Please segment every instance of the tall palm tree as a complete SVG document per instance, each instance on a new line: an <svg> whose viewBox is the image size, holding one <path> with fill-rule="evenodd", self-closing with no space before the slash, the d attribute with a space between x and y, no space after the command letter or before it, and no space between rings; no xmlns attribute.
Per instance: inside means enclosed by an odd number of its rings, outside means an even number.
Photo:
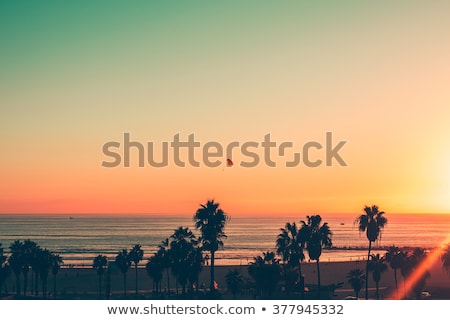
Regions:
<svg viewBox="0 0 450 320"><path fill-rule="evenodd" d="M359 298L359 293L362 288L363 288L365 281L365 276L363 270L356 268L356 269L349 270L351 271L347 274L347 280L353 289L357 298Z"/></svg>
<svg viewBox="0 0 450 320"><path fill-rule="evenodd" d="M148 260L146 267L147 274L152 278L153 282L153 287L154 291L158 293L161 291L160 288L160 283L163 276L164 265L163 264L163 256L161 255L161 251L158 251L152 255Z"/></svg>
<svg viewBox="0 0 450 320"><path fill-rule="evenodd" d="M182 294L184 295L186 292L186 285L189 278L190 269L191 265L191 259L192 251L195 250L197 243L196 237L189 228L180 227L174 231L170 238L170 248L172 259L172 272L177 276L177 281L181 284L182 288Z"/></svg>
<svg viewBox="0 0 450 320"><path fill-rule="evenodd" d="M364 210L364 214L357 217L354 224L358 224L358 228L360 232L366 232L366 236L369 241L368 253L366 265L366 278L365 299L368 300L368 281L369 263L371 252L372 243L376 241L379 237L383 228L387 225L387 220L384 216L384 212L380 211L379 210L378 206L374 205L370 207L365 205Z"/></svg>
<svg viewBox="0 0 450 320"><path fill-rule="evenodd" d="M23 242L22 248L23 262L22 267L23 279L24 277L23 291L24 295L26 295L28 290L28 274L33 261L34 258L35 260L36 251L38 247L37 243L28 239Z"/></svg>
<svg viewBox="0 0 450 320"><path fill-rule="evenodd" d="M298 269L298 278L300 286L301 292L304 293L304 278L302 273L301 262L305 259L304 250L305 240L300 233L295 222L291 223L287 222L284 228L280 228L280 233L277 237L276 242L276 253L281 256L283 263L288 266L288 269ZM290 274L289 270L285 270L285 274Z"/></svg>
<svg viewBox="0 0 450 320"><path fill-rule="evenodd" d="M440 257L444 268L450 275L450 243L447 243L443 249Z"/></svg>
<svg viewBox="0 0 450 320"><path fill-rule="evenodd" d="M45 299L47 296L47 283L49 271L52 265L52 257L51 259L52 253L47 249L42 249L40 250L39 250L37 255L38 263L39 276L41 280L42 286L42 295Z"/></svg>
<svg viewBox="0 0 450 320"><path fill-rule="evenodd" d="M20 276L22 272L22 268L24 264L23 247L23 242L19 240L15 240L9 247L10 251L10 255L8 259L8 263L16 277L16 295L20 296L21 291L20 282Z"/></svg>
<svg viewBox="0 0 450 320"><path fill-rule="evenodd" d="M125 297L126 295L126 276L129 269L131 265L131 262L129 254L127 250L128 249L123 249L123 250L119 252L115 258L114 262L121 272L123 277L123 293Z"/></svg>
<svg viewBox="0 0 450 320"><path fill-rule="evenodd" d="M320 300L321 292L321 288L320 265L319 260L322 252L322 248L332 248L332 233L328 225L326 222L322 224L322 219L320 215L313 215L311 216L307 216L307 222L301 221L302 225L299 232L302 235L301 238L305 239L306 248L308 252L310 259L316 261L318 282L318 297Z"/></svg>
<svg viewBox="0 0 450 320"><path fill-rule="evenodd" d="M204 260L203 255L202 248L198 247L196 243L195 243L190 253L189 254L188 260L189 260L188 278L191 286L190 285L191 290L195 284L196 291L198 292L199 282L199 276L203 268Z"/></svg>
<svg viewBox="0 0 450 320"><path fill-rule="evenodd" d="M4 288L5 283L9 273L9 268L6 255L4 255L4 250L1 243L0 244L0 295L1 297L3 286Z"/></svg>
<svg viewBox="0 0 450 320"><path fill-rule="evenodd" d="M171 255L169 242L169 238L166 238L165 240L161 242L158 246L158 250L159 254L161 257L163 266L166 270L167 284L167 289L169 293L170 291L170 275L171 259Z"/></svg>
<svg viewBox="0 0 450 320"><path fill-rule="evenodd" d="M394 270L394 275L396 290L398 290L398 285L397 270L401 268L405 260L405 255L403 251L398 247L393 245L389 247L385 254L385 258L387 262L389 262L390 267Z"/></svg>
<svg viewBox="0 0 450 320"><path fill-rule="evenodd" d="M223 239L227 238L227 237L224 231L226 225L229 220L229 216L221 209L219 207L219 203L214 202L214 200L208 200L206 204L201 204L200 208L196 212L194 216L195 227L201 231L200 241L201 241L203 250L209 251L211 256L210 275L210 291L214 293L215 289L214 285L215 279L214 275L215 253L220 247L223 247Z"/></svg>
<svg viewBox="0 0 450 320"><path fill-rule="evenodd" d="M382 273L386 272L388 268L388 267L385 261L385 257L381 256L379 255L381 254L371 254L369 264L369 270L372 271L373 279L376 284L376 295L377 301L379 298L379 281L380 283Z"/></svg>
<svg viewBox="0 0 450 320"><path fill-rule="evenodd" d="M141 248L141 244L135 244L129 253L129 257L130 261L134 264L135 272L135 293L137 296L138 290L138 264L143 258L144 252Z"/></svg>
<svg viewBox="0 0 450 320"><path fill-rule="evenodd" d="M101 297L102 280L102 276L108 263L108 260L106 256L100 254L93 259L93 268L96 272L98 276L99 280L99 288L98 293L99 291L99 297Z"/></svg>
<svg viewBox="0 0 450 320"><path fill-rule="evenodd" d="M59 271L62 264L64 263L62 257L58 254L52 253L50 258L51 260L51 266L53 278L53 297L56 298L56 291L57 293L56 286L56 277Z"/></svg>
<svg viewBox="0 0 450 320"><path fill-rule="evenodd" d="M412 289L415 294L416 299L421 299L421 293L426 284L426 282L431 276L429 270L424 270L419 276L417 280L414 284L412 288ZM414 249L412 254L411 256L412 270L416 270L427 257L427 252L422 248L419 247Z"/></svg>

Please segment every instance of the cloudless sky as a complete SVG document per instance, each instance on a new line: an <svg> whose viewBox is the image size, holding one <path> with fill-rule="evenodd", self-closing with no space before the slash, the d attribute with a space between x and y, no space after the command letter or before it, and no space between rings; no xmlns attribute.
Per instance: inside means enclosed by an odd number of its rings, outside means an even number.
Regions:
<svg viewBox="0 0 450 320"><path fill-rule="evenodd" d="M364 205L378 204L386 212L450 212L450 2L442 1L220 1L1 1L0 11L0 213L194 213L199 204L213 197L231 214L327 213L360 212ZM109 141L123 141L123 132L129 132L133 140L142 142L153 141L160 152L161 141L171 141L177 132L184 141L191 132L201 144L215 140L225 146L232 141L261 141L268 132L275 142L292 141L298 152L307 141L325 142L325 132L333 132L334 142L347 141L340 153L348 166L343 167L334 162L332 166L285 168L283 159L277 159L277 168L270 168L261 163L256 168L228 167L177 168L172 162L167 168L137 167L136 163L130 167L103 168L100 163L111 160L101 153L103 144ZM322 150L313 152L311 157L324 158ZM244 158L236 154L235 163Z"/></svg>

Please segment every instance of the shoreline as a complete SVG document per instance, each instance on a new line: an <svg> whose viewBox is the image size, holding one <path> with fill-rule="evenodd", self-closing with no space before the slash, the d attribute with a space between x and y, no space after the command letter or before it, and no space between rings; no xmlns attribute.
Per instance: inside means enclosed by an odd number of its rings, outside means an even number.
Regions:
<svg viewBox="0 0 450 320"><path fill-rule="evenodd" d="M99 299L98 292L98 278L96 272L91 268L62 268L56 278L56 284L57 290L56 299ZM365 270L365 261L350 261L348 262L320 262L321 282L323 286L341 283L341 287L335 290L335 295L331 298L338 300L355 294L347 281L346 276L351 269L358 268ZM431 275L423 290L431 292L431 299L450 299L450 278L444 270L440 261L436 261L428 267ZM229 270L238 270L242 275L244 282L251 279L248 274L248 265L231 265L229 266L215 266L216 279L223 299L232 299L231 294L227 292L225 276ZM144 268L138 268L138 285L139 299L152 299L152 292L153 284L151 279ZM383 273L380 282L380 293L381 299L388 299L395 289L394 272L389 267L387 272ZM123 290L123 276L117 269L110 273L111 281L111 299L124 299ZM305 279L305 287L317 285L316 263L302 263L302 269ZM133 267L126 273L127 291L127 297L135 299L135 271ZM200 273L199 282L199 288L208 288L210 267L206 265ZM12 273L6 284L11 297L15 292L15 278ZM50 273L48 280L49 299L53 299L53 279ZM369 275L370 299L375 298L374 283L371 274ZM163 292L168 292L166 272L164 272L161 284ZM237 296L237 299L255 299L254 295L249 292ZM174 276L170 274L170 292L174 293L176 286ZM42 296L35 297L29 293L27 297L20 297L19 299L39 298ZM399 274L398 279L399 287L404 281ZM106 271L103 280L103 291L106 285ZM32 281L29 276L28 285L30 290ZM364 297L364 289L360 292L360 297ZM23 277L20 282L23 286ZM410 295L407 299L413 299Z"/></svg>

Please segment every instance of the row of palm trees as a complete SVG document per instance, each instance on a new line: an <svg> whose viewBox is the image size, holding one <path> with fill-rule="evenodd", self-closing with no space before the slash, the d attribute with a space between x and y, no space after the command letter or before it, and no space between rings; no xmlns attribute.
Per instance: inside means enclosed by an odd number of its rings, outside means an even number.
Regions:
<svg viewBox="0 0 450 320"><path fill-rule="evenodd" d="M229 221L229 217L214 200L209 200L206 204L202 204L193 217L195 228L199 230L201 234L198 239L188 227L178 227L172 235L164 240L159 244L157 252L149 257L145 267L148 274L153 280L155 293L161 292L162 281L164 269L167 274L167 288L170 289L170 273L175 276L178 294L178 285L181 285L182 295L186 294L186 288L189 283L189 288L198 287L198 280L205 261L203 254L205 250L210 253L211 266L210 271L210 293L216 292L214 268L215 264L215 252L223 246L223 239L227 237L224 232L225 225ZM117 254L113 263L123 273L123 283L124 297L126 293L126 274L133 262L135 273L135 294L138 295L138 264L143 258L144 253L140 245L136 244L130 251L123 249ZM104 272L109 270L107 256L99 255L94 258L92 266L96 270L99 280L99 295L101 295L102 279Z"/></svg>
<svg viewBox="0 0 450 320"><path fill-rule="evenodd" d="M395 288L398 293L399 288L398 281L398 269L404 281L412 274L416 271L427 256L426 250L420 247L416 248L411 251L405 251L396 246L390 246L383 256L379 254L371 254L369 259L368 268L372 273L372 278L376 285L376 298L379 299L379 284L381 280L382 274L389 270L388 266L393 270L394 274ZM347 276L347 280L353 289L357 299L364 284L368 282L363 270L358 268L350 270ZM416 299L420 299L421 293L425 285L427 280L431 275L429 270L424 270L417 279L412 288L412 290L415 295ZM446 269L450 268L450 245L447 245L441 256L442 263Z"/></svg>
<svg viewBox="0 0 450 320"><path fill-rule="evenodd" d="M28 239L24 241L16 240L9 246L10 254L8 258L4 253L4 250L0 242L0 295L2 292L6 279L12 271L16 279L16 295L21 295L25 296L29 294L39 295L39 282L41 283L42 295L45 298L48 292L47 287L49 273L53 274L53 294L56 295L56 277L60 268L64 261L61 256L45 248L41 248L37 243ZM28 287L29 274L31 270L31 286ZM20 280L23 279L23 288Z"/></svg>
<svg viewBox="0 0 450 320"><path fill-rule="evenodd" d="M164 270L167 276L167 288L170 289L170 274L176 278L177 290L180 285L184 295L187 288L198 287L198 278L205 261L203 254L206 250L210 255L210 293L216 293L215 268L215 254L223 245L223 240L227 237L224 231L229 217L213 199L200 206L193 217L195 228L201 232L198 238L188 227L180 227L160 244L157 251L149 257L145 266L148 275L153 279L154 291L160 292ZM317 298L321 297L321 286L320 260L322 249L332 247L332 231L320 215L312 215L301 221L299 225L294 222L287 222L278 235L275 241L275 252L268 251L257 257L250 263L248 271L260 295L270 296L274 291L275 286L283 279L287 293L297 291L304 295L305 282L302 271L302 263L306 258L306 252L311 260L316 261L317 275ZM365 272L359 269L350 270L347 279L354 289L357 296L365 283L365 298L368 299L368 278L370 270L376 285L377 297L379 297L378 286L382 275L387 269L387 262L393 270L396 286L398 291L397 270L399 270L404 278L411 274L426 257L426 252L419 248L411 252L404 252L398 247L391 247L384 256L372 253L372 244L377 241L388 220L376 205L363 207L363 213L354 220L360 232L365 232L369 242L366 268ZM0 289L10 270L16 275L16 292L20 295L20 278L23 277L23 293L27 295L28 285L28 271L32 271L36 295L38 278L42 281L42 290L45 297L48 276L50 269L55 278L62 261L60 256L40 247L34 241L26 240L24 242L16 241L9 246L11 253L7 259L0 244ZM144 253L140 245L136 244L130 250L124 249L118 252L112 264L123 274L123 289L126 296L126 274L133 264L135 271L135 294L138 294L138 265L143 259ZM110 266L107 256L99 255L93 259L93 267L99 276L99 294L101 294L102 277L106 271L109 278ZM235 294L242 277L237 270L232 270L227 276L227 284ZM441 257L445 267L450 269L450 245ZM416 284L416 291L423 287L430 273L425 273ZM54 281L54 295L56 295L56 281Z"/></svg>

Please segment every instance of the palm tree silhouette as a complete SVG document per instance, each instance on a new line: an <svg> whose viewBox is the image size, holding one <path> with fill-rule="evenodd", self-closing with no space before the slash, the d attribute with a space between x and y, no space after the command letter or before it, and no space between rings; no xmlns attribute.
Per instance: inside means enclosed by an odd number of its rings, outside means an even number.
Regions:
<svg viewBox="0 0 450 320"><path fill-rule="evenodd" d="M450 274L450 243L447 243L443 249L442 250L441 257L441 261L445 270Z"/></svg>
<svg viewBox="0 0 450 320"><path fill-rule="evenodd" d="M185 295L186 291L186 285L189 278L190 268L192 264L191 260L192 256L192 251L197 247L197 241L195 236L190 229L186 227L184 228L180 226L170 237L170 248L172 259L172 272L177 276L177 281L181 284L182 288L182 294Z"/></svg>
<svg viewBox="0 0 450 320"><path fill-rule="evenodd" d="M198 247L196 242L195 243L190 253L188 258L189 262L188 277L190 284L190 288L191 290L195 284L196 291L198 292L199 282L199 276L203 268L204 261L202 248Z"/></svg>
<svg viewBox="0 0 450 320"><path fill-rule="evenodd" d="M22 249L22 257L23 259L22 270L24 281L23 287L23 291L24 295L26 295L28 290L28 273L30 269L30 267L36 254L36 250L38 249L38 245L33 241L32 242L29 238L23 242Z"/></svg>
<svg viewBox="0 0 450 320"><path fill-rule="evenodd" d="M376 298L378 301L379 297L379 281L380 283L382 273L386 272L388 268L387 264L385 262L385 257L381 256L377 253L378 254L371 254L369 263L368 267L371 272L372 270L373 279L376 284Z"/></svg>
<svg viewBox="0 0 450 320"><path fill-rule="evenodd" d="M161 280L163 276L164 265L163 264L163 257L161 253L161 251L158 251L152 255L148 260L146 267L147 274L152 278L153 282L153 288L155 292L159 293L161 291L160 289L161 285L160 287Z"/></svg>
<svg viewBox="0 0 450 320"><path fill-rule="evenodd" d="M293 270L297 268L298 270L298 276L300 287L302 295L304 291L304 278L302 273L301 262L305 259L304 250L305 240L300 233L295 222L291 223L287 222L284 228L280 228L281 233L277 236L276 243L276 253L282 257L282 260L285 265L287 264L288 268ZM285 270L285 275L290 274L289 270Z"/></svg>
<svg viewBox="0 0 450 320"><path fill-rule="evenodd" d="M161 258L163 267L166 269L167 285L167 289L170 294L170 269L172 261L169 243L169 239L167 237L165 240L161 242L158 246L158 251Z"/></svg>
<svg viewBox="0 0 450 320"><path fill-rule="evenodd" d="M412 289L415 294L416 299L421 299L421 294L425 286L426 282L431 276L429 270L425 270L425 271L421 273L417 280L414 284ZM410 261L412 264L412 270L416 270L419 266L426 258L428 254L427 253L423 248L418 247L414 249L410 259Z"/></svg>
<svg viewBox="0 0 450 320"><path fill-rule="evenodd" d="M280 279L281 273L280 265L279 264L279 260L275 258L275 252L264 252L262 257L260 256L255 257L253 262L251 262L248 268L248 272L250 276L254 279L257 291L259 296L264 297L271 297L275 291L277 284Z"/></svg>
<svg viewBox="0 0 450 320"><path fill-rule="evenodd" d="M42 295L45 299L47 296L47 283L49 270L52 265L52 261L51 259L52 253L47 249L42 249L40 250L39 250L37 255L38 263L39 276L41 280L42 286Z"/></svg>
<svg viewBox="0 0 450 320"><path fill-rule="evenodd" d="M386 252L385 257L387 262L389 262L390 267L393 269L394 273L394 278L395 282L396 290L398 290L398 285L397 270L401 268L404 262L405 258L405 254L399 247L395 246L390 246Z"/></svg>
<svg viewBox="0 0 450 320"><path fill-rule="evenodd" d="M53 297L56 298L56 291L57 293L56 286L56 277L62 264L63 264L63 260L61 256L58 254L56 254L52 253L50 258L51 262L52 273L53 277Z"/></svg>
<svg viewBox="0 0 450 320"><path fill-rule="evenodd" d="M125 297L126 295L126 276L129 269L131 265L131 261L127 249L123 249L123 250L119 252L115 258L114 262L121 272L123 277L123 293Z"/></svg>
<svg viewBox="0 0 450 320"><path fill-rule="evenodd" d="M220 247L223 247L223 239L228 237L224 232L225 224L229 221L229 217L223 210L219 208L219 203L214 202L214 200L208 200L206 204L201 204L201 206L194 215L195 227L201 231L201 235L200 240L202 244L202 249L210 252L211 257L210 274L210 290L212 294L216 290L214 285L215 279L214 275L215 253Z"/></svg>
<svg viewBox="0 0 450 320"><path fill-rule="evenodd" d="M328 225L326 222L321 225L322 219L320 215L315 215L311 216L307 216L307 222L301 221L302 225L299 232L301 238L305 240L306 247L309 256L311 260L316 260L318 283L318 297L320 300L321 292L321 288L320 265L319 261L322 251L323 247L327 248L331 248L332 244L332 233Z"/></svg>
<svg viewBox="0 0 450 320"><path fill-rule="evenodd" d="M0 244L0 297L1 297L3 286L4 288L9 272L9 268L6 255L4 255L4 247L3 249L1 242Z"/></svg>
<svg viewBox="0 0 450 320"><path fill-rule="evenodd" d="M98 276L99 280L99 285L98 289L99 297L101 297L102 280L102 276L108 263L108 260L106 256L100 254L93 259L93 268L96 272Z"/></svg>
<svg viewBox="0 0 450 320"><path fill-rule="evenodd" d="M384 212L380 211L379 210L378 206L374 205L372 207L366 206L363 209L365 213L357 217L354 224L358 224L358 228L360 232L366 232L366 235L369 241L368 253L366 265L366 278L365 299L368 300L368 285L369 259L370 261L372 243L377 240L382 230L385 226L387 224L387 220L384 216Z"/></svg>
<svg viewBox="0 0 450 320"><path fill-rule="evenodd" d="M363 288L365 281L365 276L363 270L356 268L356 269L349 270L351 271L347 274L347 280L353 289L357 298L359 298L359 293L362 288Z"/></svg>
<svg viewBox="0 0 450 320"><path fill-rule="evenodd" d="M15 240L9 247L10 251L10 255L8 259L8 263L15 275L16 279L16 295L20 296L21 291L20 282L20 276L22 272L22 268L24 264L23 248L23 244L20 240Z"/></svg>
<svg viewBox="0 0 450 320"><path fill-rule="evenodd" d="M234 300L235 299L236 299L237 294L240 293L243 287L244 282L241 274L236 268L232 270L230 269L228 272L225 277L227 285L228 290L232 295Z"/></svg>
<svg viewBox="0 0 450 320"><path fill-rule="evenodd" d="M144 252L141 248L141 244L135 244L129 253L129 257L130 261L134 263L135 271L135 295L137 295L138 291L138 264L143 258Z"/></svg>

